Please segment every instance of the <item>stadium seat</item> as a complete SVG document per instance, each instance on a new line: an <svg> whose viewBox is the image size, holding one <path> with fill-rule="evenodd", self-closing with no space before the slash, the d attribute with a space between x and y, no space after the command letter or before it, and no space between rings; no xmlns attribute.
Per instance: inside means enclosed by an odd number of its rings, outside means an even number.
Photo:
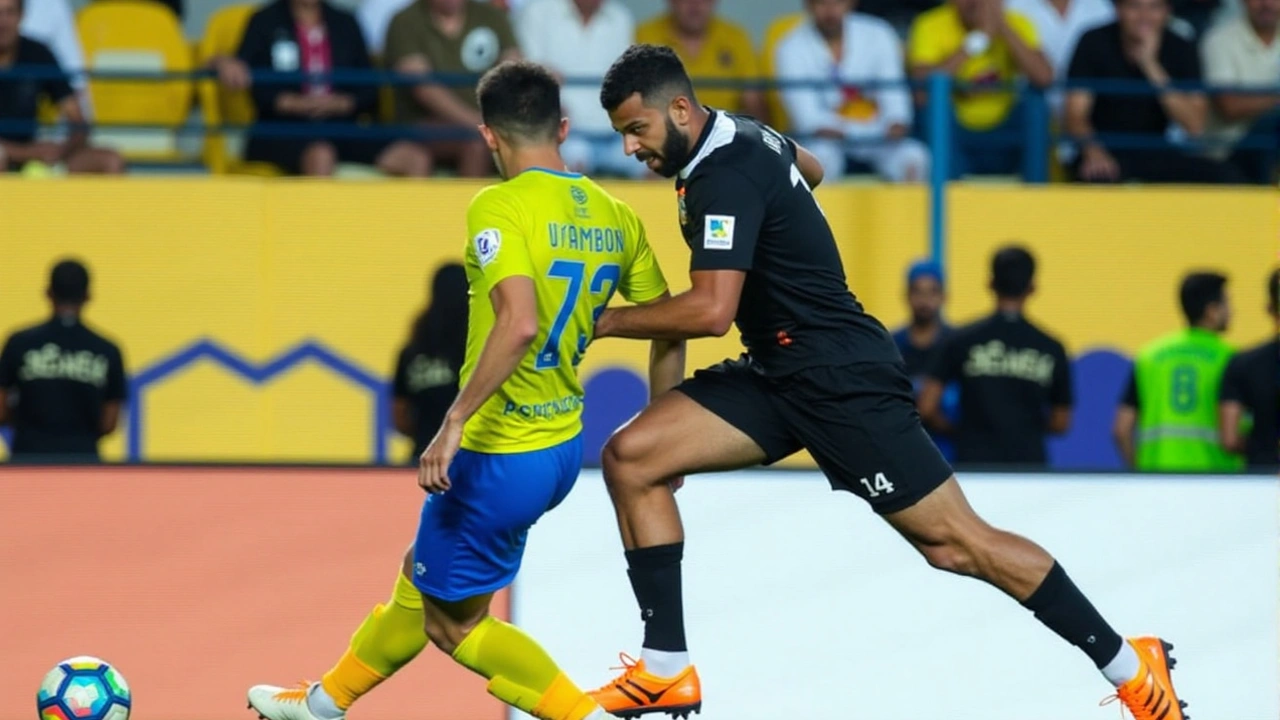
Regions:
<svg viewBox="0 0 1280 720"><path fill-rule="evenodd" d="M87 66L92 70L184 73L192 70L192 58L177 17L168 7L152 0L98 0L86 6L76 17ZM193 89L189 79L157 81L121 81L94 79L88 85L96 122L107 125L118 124L147 125L148 129L96 128L93 142L119 150L129 160L161 162L181 160L176 129L186 122L191 109Z"/></svg>
<svg viewBox="0 0 1280 720"><path fill-rule="evenodd" d="M767 27L759 65L764 76L772 80L776 78L775 57L777 46L784 36L808 17L806 12L797 12L778 17ZM780 92L774 88L766 92L766 97L771 125L781 132L788 132L789 124Z"/></svg>
<svg viewBox="0 0 1280 720"><path fill-rule="evenodd" d="M256 114L248 91L233 92L225 89L214 79L199 81L198 88L203 123L210 130L205 133L202 158L211 173L268 176L280 174L275 167L266 163L247 163L240 160L244 137L243 130L217 132L221 125L246 126L253 122ZM258 6L250 4L224 5L209 18L204 35L199 44L198 63L203 66L216 57L234 55L238 49L246 26Z"/></svg>

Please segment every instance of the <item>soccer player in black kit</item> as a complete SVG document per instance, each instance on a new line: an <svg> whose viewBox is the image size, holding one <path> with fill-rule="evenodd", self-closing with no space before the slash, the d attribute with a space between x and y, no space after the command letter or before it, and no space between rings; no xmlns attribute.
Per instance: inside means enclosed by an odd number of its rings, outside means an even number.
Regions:
<svg viewBox="0 0 1280 720"><path fill-rule="evenodd" d="M704 370L656 400L612 437L602 453L603 473L617 513L632 584L646 626L641 660L630 662L621 676L592 694L606 710L622 718L660 712L679 717L701 709L701 688L686 645L681 592L683 529L673 493L686 474L771 464L803 448L810 452L834 488L861 496L936 568L982 579L1016 599L1052 631L1084 651L1117 689L1117 695L1138 720L1185 720L1170 678L1169 644L1156 637L1120 638L1047 552L1023 537L991 527L973 512L947 464L922 428L900 357L887 330L850 294L833 234L810 189L822 176L811 154L755 120L699 106L682 63L670 48L636 44L613 63L604 80L600 97L628 152L657 173L674 178L682 232L691 252L691 290L650 305L608 309L598 319L595 337L682 339L725 335L736 321L747 353Z"/></svg>

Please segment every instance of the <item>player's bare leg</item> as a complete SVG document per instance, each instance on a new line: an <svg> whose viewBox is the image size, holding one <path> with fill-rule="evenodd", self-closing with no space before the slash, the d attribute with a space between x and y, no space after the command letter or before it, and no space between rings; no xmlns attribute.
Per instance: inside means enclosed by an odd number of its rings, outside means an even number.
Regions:
<svg viewBox="0 0 1280 720"><path fill-rule="evenodd" d="M1047 551L1026 538L992 527L975 513L954 476L910 508L885 516L887 521L918 549L933 567L952 573L978 578L996 586L1031 611L1048 628L1086 653L1118 690L1118 696L1137 720L1185 720L1184 704L1178 700L1169 675L1175 661L1167 655L1172 645L1151 637L1123 639L1108 624Z"/></svg>
<svg viewBox="0 0 1280 720"><path fill-rule="evenodd" d="M607 714L596 702L575 685L537 643L517 628L488 614L493 592L455 601L448 601L424 595L424 622L426 633L434 644L460 664L489 679L488 691L502 701L541 720L607 720Z"/></svg>
<svg viewBox="0 0 1280 720"><path fill-rule="evenodd" d="M618 717L633 717L658 711L682 717L701 709L700 681L689 659L684 633L680 563L682 558L684 534L671 482L691 473L737 469L763 463L766 454L750 438L680 392L667 392L611 437L602 454L603 475L613 502L629 566L628 573L645 622L645 638L639 662L623 655L623 675L591 694L606 710Z"/></svg>
<svg viewBox="0 0 1280 720"><path fill-rule="evenodd" d="M319 682L306 682L291 688L268 685L256 685L248 691L248 706L265 720L341 720L355 702L416 657L428 643L423 628L424 604L420 593L411 581L413 569L413 547L409 546L403 559L392 596L388 602L376 606L352 635L349 648Z"/></svg>

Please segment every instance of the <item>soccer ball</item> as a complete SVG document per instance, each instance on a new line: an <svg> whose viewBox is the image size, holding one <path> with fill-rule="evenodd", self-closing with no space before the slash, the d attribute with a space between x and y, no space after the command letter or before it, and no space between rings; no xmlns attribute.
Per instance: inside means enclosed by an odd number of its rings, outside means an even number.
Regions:
<svg viewBox="0 0 1280 720"><path fill-rule="evenodd" d="M88 656L77 656L61 662L46 675L37 694L38 712L41 720L128 720L131 708L131 692L123 676L113 667L99 658Z"/></svg>

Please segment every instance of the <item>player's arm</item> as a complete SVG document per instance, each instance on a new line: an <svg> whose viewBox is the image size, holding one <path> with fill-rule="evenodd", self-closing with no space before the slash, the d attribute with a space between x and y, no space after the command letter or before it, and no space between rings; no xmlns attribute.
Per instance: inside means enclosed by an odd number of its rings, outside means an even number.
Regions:
<svg viewBox="0 0 1280 720"><path fill-rule="evenodd" d="M8 407L9 402L7 389L0 388L0 427L2 427L9 424L10 420L9 418Z"/></svg>
<svg viewBox="0 0 1280 720"><path fill-rule="evenodd" d="M690 269L691 289L669 298L641 306L606 310L597 321L596 336L673 340L723 336L728 332L736 316L746 273L752 267L757 239L763 220L765 200L755 182L736 169L720 168L701 175L686 187L688 222L686 234L692 253Z"/></svg>
<svg viewBox="0 0 1280 720"><path fill-rule="evenodd" d="M917 400L918 412L927 426L941 434L950 434L954 431L954 427L942 409L942 399L945 387L942 381L934 377L926 377L923 383Z"/></svg>
<svg viewBox="0 0 1280 720"><path fill-rule="evenodd" d="M515 371L538 335L537 301L532 276L510 276L500 281L489 294L495 313L495 321L478 358L476 367L468 382L461 390L446 415L445 422L461 427L501 386Z"/></svg>
<svg viewBox="0 0 1280 720"><path fill-rule="evenodd" d="M1134 467L1135 451L1134 435L1137 423L1139 402L1137 391L1136 369L1131 376L1123 399L1117 408L1113 422L1112 435L1119 454L1126 467Z"/></svg>
<svg viewBox="0 0 1280 720"><path fill-rule="evenodd" d="M816 188L824 178L824 170L816 157L801 145L796 142L794 146L797 166L810 189Z"/></svg>

